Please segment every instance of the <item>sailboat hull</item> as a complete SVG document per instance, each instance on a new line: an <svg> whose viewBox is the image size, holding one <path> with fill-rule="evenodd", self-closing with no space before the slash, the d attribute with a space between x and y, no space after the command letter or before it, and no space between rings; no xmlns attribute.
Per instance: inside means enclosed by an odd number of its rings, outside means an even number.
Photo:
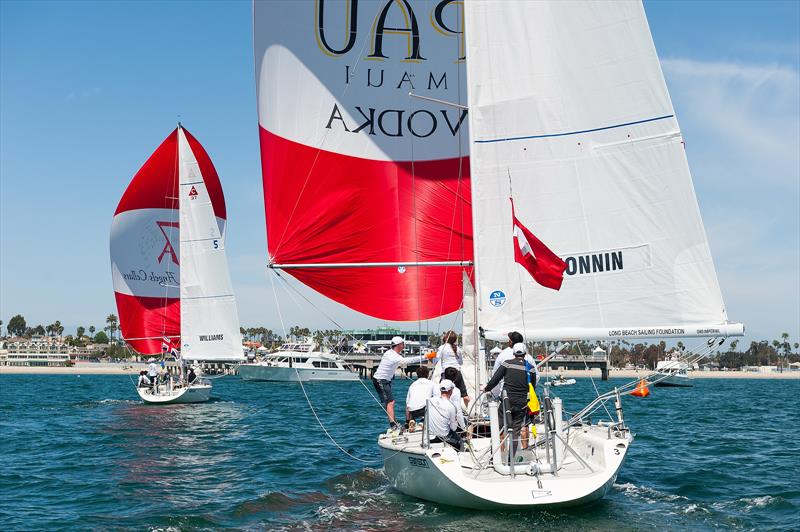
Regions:
<svg viewBox="0 0 800 532"><path fill-rule="evenodd" d="M594 427L570 438L570 444L594 470L592 471L578 465L577 461L566 458L558 476L543 472L537 477L518 472L514 478L495 472L490 464L475 475L470 452L459 453L448 445L432 444L429 449L424 449L408 440L420 439L418 435L396 437L382 436L379 441L385 464L385 471L393 486L405 494L422 499L458 507L482 510L546 507L553 508L585 505L601 499L610 490L624 461L630 441L630 436L606 437L607 427Z"/></svg>
<svg viewBox="0 0 800 532"><path fill-rule="evenodd" d="M182 388L175 388L168 391L165 390L154 393L150 388L137 388L137 392L143 401L150 404L174 404L201 403L209 400L212 387L211 384L196 384L191 386Z"/></svg>

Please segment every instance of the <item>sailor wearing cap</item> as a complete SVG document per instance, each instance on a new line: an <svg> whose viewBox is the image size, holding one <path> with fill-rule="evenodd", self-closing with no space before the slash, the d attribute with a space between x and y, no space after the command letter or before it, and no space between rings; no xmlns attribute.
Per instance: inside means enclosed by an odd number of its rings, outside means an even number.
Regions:
<svg viewBox="0 0 800 532"><path fill-rule="evenodd" d="M495 360L493 367L492 374L496 373L502 363L514 359L513 346L518 343L525 343L522 334L516 331L513 331L508 334L509 341L507 347L498 354ZM535 376L534 386L538 382L539 376L535 361L531 355L527 354L525 356L525 361L534 368ZM499 398L503 387L503 379L491 391L495 398Z"/></svg>
<svg viewBox="0 0 800 532"><path fill-rule="evenodd" d="M503 388L506 392L511 413L511 426L513 430L515 447L519 439L521 430L527 418L528 410L529 390L528 373L531 373L531 382L536 378L535 365L526 364L527 350L525 344L520 342L513 345L512 350L514 356L513 359L502 362L497 370L486 385L484 390L490 390L504 380ZM522 442L523 447L527 447L527 433L524 433Z"/></svg>
<svg viewBox="0 0 800 532"><path fill-rule="evenodd" d="M392 382L396 370L400 367L404 367L410 364L420 364L426 359L430 359L435 357L435 353L424 355L408 357L404 357L400 354L403 350L405 346L405 342L402 337L396 336L391 339L391 348L384 353L378 367L375 371L372 378L374 386L384 406L390 423L390 427L394 429L399 428L394 415L394 406L395 402L392 392Z"/></svg>
<svg viewBox="0 0 800 532"><path fill-rule="evenodd" d="M429 434L432 442L442 441L451 445L460 451L464 449L464 444L461 437L456 431L458 427L457 414L456 406L452 403L451 398L455 385L450 379L443 379L439 384L440 396L430 400L427 420Z"/></svg>

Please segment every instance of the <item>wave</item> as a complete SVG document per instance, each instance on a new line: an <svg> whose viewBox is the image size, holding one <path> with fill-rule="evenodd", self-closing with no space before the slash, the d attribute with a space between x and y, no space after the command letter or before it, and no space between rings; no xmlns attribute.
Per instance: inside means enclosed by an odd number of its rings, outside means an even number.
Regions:
<svg viewBox="0 0 800 532"><path fill-rule="evenodd" d="M283 512L302 505L317 504L328 499L328 496L320 492L303 492L290 495L282 492L270 492L255 499L242 502L236 505L231 513L234 517L243 518L269 513Z"/></svg>
<svg viewBox="0 0 800 532"><path fill-rule="evenodd" d="M614 489L632 497L643 500L649 503L664 502L689 501L689 498L684 496L660 491L646 486L637 486L631 483L614 484Z"/></svg>

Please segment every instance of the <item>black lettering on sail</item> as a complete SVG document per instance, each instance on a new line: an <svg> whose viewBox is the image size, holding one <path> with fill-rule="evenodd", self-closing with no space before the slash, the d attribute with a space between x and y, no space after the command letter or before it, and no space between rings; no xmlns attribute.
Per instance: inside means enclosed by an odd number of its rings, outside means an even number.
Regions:
<svg viewBox="0 0 800 532"><path fill-rule="evenodd" d="M418 22L411 6L407 0L387 0L377 20L373 42L373 52L368 57L385 59L389 56L385 56L382 51L384 34L406 34L409 44L410 54L404 59L421 61L426 59L420 55L420 38ZM410 27L386 27L386 20L390 9L396 5L403 11L402 18L410 23Z"/></svg>
<svg viewBox="0 0 800 532"><path fill-rule="evenodd" d="M437 89L442 85L445 90L447 90L447 77L446 72L442 73L441 78L440 76L438 83L434 76L433 72L429 72L428 86L428 90L431 90L433 84Z"/></svg>
<svg viewBox="0 0 800 532"><path fill-rule="evenodd" d="M573 257L569 257L565 259L566 265L566 273L569 275L574 275L577 271L577 262L575 258Z"/></svg>
<svg viewBox="0 0 800 532"><path fill-rule="evenodd" d="M414 86L411 77L408 72L404 72L402 79L401 79L396 88L400 89L402 85L407 82L410 86L410 89L414 90Z"/></svg>
<svg viewBox="0 0 800 532"><path fill-rule="evenodd" d="M564 258L566 265L565 273L568 275L598 273L623 270L623 251L613 251L580 256L576 258L572 256Z"/></svg>
<svg viewBox="0 0 800 532"><path fill-rule="evenodd" d="M375 108L369 108L369 116L365 115L362 109L358 106L356 106L356 110L365 118L365 122L360 125L355 129L354 128L353 133L357 133L364 129L365 127L369 126L369 130L368 134L375 135L374 128L374 118Z"/></svg>
<svg viewBox="0 0 800 532"><path fill-rule="evenodd" d="M462 110L459 118L457 123L453 126L450 121L447 110L441 109L440 111L444 117L445 121L453 136L455 136L464 120L467 115L467 109Z"/></svg>
<svg viewBox="0 0 800 532"><path fill-rule="evenodd" d="M389 109L381 112L378 117L378 125L380 129L385 135L393 137L398 137L402 136L402 116L404 112L403 110ZM396 132L390 132L385 129L384 124L384 118L391 113L394 113L396 117Z"/></svg>
<svg viewBox="0 0 800 532"><path fill-rule="evenodd" d="M598 254L591 256L592 264L592 272L604 272L603 256Z"/></svg>
<svg viewBox="0 0 800 532"><path fill-rule="evenodd" d="M370 87L379 87L383 85L384 79L384 70L380 68L380 82L377 84L373 84L372 79L372 69L368 67L367 76L367 86Z"/></svg>
<svg viewBox="0 0 800 532"><path fill-rule="evenodd" d="M623 270L623 262L622 251L618 251L611 254L612 264L612 270Z"/></svg>
<svg viewBox="0 0 800 532"><path fill-rule="evenodd" d="M435 116L432 112L425 110L417 110L408 117L407 126L412 135L416 137L423 138L430 136L436 129L437 125L437 121ZM430 130L426 133L422 134L415 130L414 125L414 117L421 113L429 116L431 121ZM417 120L417 129L420 129L419 120Z"/></svg>
<svg viewBox="0 0 800 532"><path fill-rule="evenodd" d="M434 9L434 16L433 18L437 26L444 31L458 36L459 40L459 51L461 55L458 59L460 61L464 61L465 57L464 53L465 49L464 43L463 20L463 1L453 0L443 0L438 3ZM461 30L459 31L453 29L447 26L444 22L444 9L452 3L458 9L457 20L461 20Z"/></svg>
<svg viewBox="0 0 800 532"><path fill-rule="evenodd" d="M329 45L325 35L325 24L324 20L325 6L325 0L317 0L316 5L317 35L318 41L321 45L324 52L334 56L339 55L344 55L352 49L356 41L357 33L357 14L358 0L350 0L346 2L346 14L347 28L346 30L348 38L344 46L338 50L333 48Z"/></svg>
<svg viewBox="0 0 800 532"><path fill-rule="evenodd" d="M590 264L590 256L583 256L578 258L579 264L579 272L582 274L587 273L591 273Z"/></svg>
<svg viewBox="0 0 800 532"><path fill-rule="evenodd" d="M338 107L338 105L334 104L329 120L326 126L327 129L331 129L332 122L335 120L340 120L345 130L349 132L350 131L347 126L344 120Z"/></svg>

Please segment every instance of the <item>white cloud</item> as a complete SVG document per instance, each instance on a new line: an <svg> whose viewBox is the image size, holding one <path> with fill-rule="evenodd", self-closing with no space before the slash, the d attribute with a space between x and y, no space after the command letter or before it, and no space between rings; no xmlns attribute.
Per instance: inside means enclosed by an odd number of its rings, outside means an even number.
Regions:
<svg viewBox="0 0 800 532"><path fill-rule="evenodd" d="M726 158L748 159L749 164L730 175L723 176L726 181L751 178L751 172L758 172L758 177L777 185L795 186L800 178L800 84L800 76L794 67L778 64L743 64L727 62L705 62L688 59L673 58L662 60L663 69L682 125L693 131L708 129L700 135L727 148Z"/></svg>

